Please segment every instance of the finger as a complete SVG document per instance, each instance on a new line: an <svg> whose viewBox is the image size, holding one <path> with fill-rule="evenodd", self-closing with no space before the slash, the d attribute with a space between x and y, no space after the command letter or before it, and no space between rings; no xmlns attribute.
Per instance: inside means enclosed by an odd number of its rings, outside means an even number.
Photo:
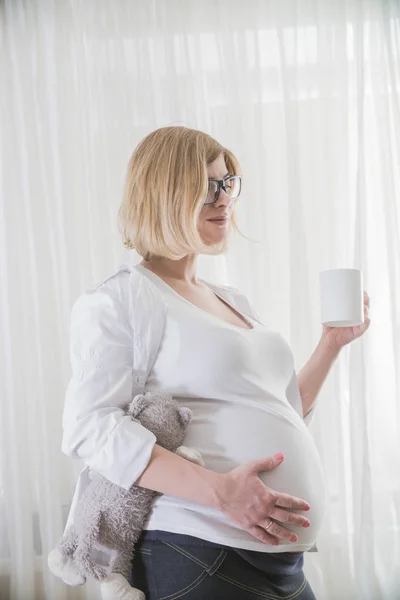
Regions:
<svg viewBox="0 0 400 600"><path fill-rule="evenodd" d="M291 531L283 527L274 521L272 523L268 528L268 533L273 536L282 539L294 542L298 540L298 536ZM260 523L260 527L266 527L270 522L269 517L264 523Z"/></svg>
<svg viewBox="0 0 400 600"><path fill-rule="evenodd" d="M363 332L368 328L371 322L370 318L369 317L365 317L364 322L363 324L358 327L361 327Z"/></svg>
<svg viewBox="0 0 400 600"><path fill-rule="evenodd" d="M310 508L309 504L305 500L283 493L277 493L277 497L275 505L278 506L297 509L304 510L309 510Z"/></svg>
<svg viewBox="0 0 400 600"><path fill-rule="evenodd" d="M283 454L281 459L275 456L271 456L265 459L253 461L249 464L252 471L258 473L271 470L275 468L280 465L283 459Z"/></svg>
<svg viewBox="0 0 400 600"><path fill-rule="evenodd" d="M292 513L282 509L274 507L274 510L268 515L271 517L280 522L284 524L288 523L297 525L305 527L310 527L310 521L305 517L297 513Z"/></svg>
<svg viewBox="0 0 400 600"><path fill-rule="evenodd" d="M254 526L248 529L249 533L255 537L255 538L264 543L274 545L278 545L278 541L277 538L269 534L264 528L258 526Z"/></svg>

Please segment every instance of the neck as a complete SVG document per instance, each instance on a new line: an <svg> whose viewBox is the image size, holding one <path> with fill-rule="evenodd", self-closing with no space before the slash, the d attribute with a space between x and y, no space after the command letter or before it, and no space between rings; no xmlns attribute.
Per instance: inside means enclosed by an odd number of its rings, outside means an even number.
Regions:
<svg viewBox="0 0 400 600"><path fill-rule="evenodd" d="M174 260L163 258L152 257L149 261L143 260L139 263L161 277L176 280L183 283L194 284L198 284L197 273L197 254L188 255L179 260Z"/></svg>

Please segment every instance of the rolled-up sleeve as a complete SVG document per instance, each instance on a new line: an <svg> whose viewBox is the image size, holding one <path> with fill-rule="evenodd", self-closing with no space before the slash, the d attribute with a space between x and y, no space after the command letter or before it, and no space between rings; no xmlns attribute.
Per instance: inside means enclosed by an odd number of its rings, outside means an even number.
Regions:
<svg viewBox="0 0 400 600"><path fill-rule="evenodd" d="M104 284L80 296L72 308L70 322L70 355L72 375L67 388L62 423L63 430L62 451L70 457L83 459L87 465L114 483L128 490L143 472L149 462L156 439L153 433L125 414L125 407L132 400L133 332L120 297L113 288Z"/></svg>

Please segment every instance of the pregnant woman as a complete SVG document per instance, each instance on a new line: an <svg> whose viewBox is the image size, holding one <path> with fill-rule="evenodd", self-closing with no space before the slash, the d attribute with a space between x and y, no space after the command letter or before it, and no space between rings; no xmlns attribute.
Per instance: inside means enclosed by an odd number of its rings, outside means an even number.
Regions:
<svg viewBox="0 0 400 600"><path fill-rule="evenodd" d="M87 464L127 489L134 484L159 492L133 558L131 584L144 591L148 600L174 600L279 598L309 600L315 597L303 573L303 554L314 547L326 512L327 494L319 454L307 427L312 417L315 398L340 348L363 332L354 328L324 328L319 346L303 370L304 400L301 396L291 349L282 336L264 325L243 295L233 288L208 284L195 274L198 254L225 254L236 226L234 211L241 189L240 167L234 155L206 133L174 125L153 131L140 142L129 162L123 201L120 210L121 231L126 246L135 249L144 259L134 267L141 275L140 282L152 285L168 307L161 344L146 383L146 389L170 393L184 406L189 406L193 415L183 444L199 449L206 466L196 465L158 446L152 433L123 415L121 408L133 390L129 352L140 347L140 340L133 340L127 311L128 297L126 272L120 271L84 295L73 309L71 346L74 372L65 402L63 450L69 455L85 459ZM142 319L152 319L152 314L143 314Z"/></svg>

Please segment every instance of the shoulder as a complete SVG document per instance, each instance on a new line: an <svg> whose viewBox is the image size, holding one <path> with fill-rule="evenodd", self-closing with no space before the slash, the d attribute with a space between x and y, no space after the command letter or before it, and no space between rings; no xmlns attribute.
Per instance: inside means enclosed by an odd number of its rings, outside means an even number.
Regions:
<svg viewBox="0 0 400 600"><path fill-rule="evenodd" d="M118 296L120 296L122 300L125 292L132 286L138 285L142 276L140 272L134 268L134 266L128 263L123 263L112 273L100 281L94 284L83 293L88 295L93 294L109 293Z"/></svg>
<svg viewBox="0 0 400 600"><path fill-rule="evenodd" d="M99 282L96 283L79 295L75 301L72 308L72 314L84 311L86 309L97 313L111 310L121 318L131 321L133 310L137 317L143 316L155 305L163 302L155 285L130 263L122 263L115 271Z"/></svg>
<svg viewBox="0 0 400 600"><path fill-rule="evenodd" d="M127 351L137 373L137 377L141 376L142 363L156 350L159 337L162 332L166 310L164 302L160 296L156 287L149 285L149 281L133 265L123 264L116 271L81 294L74 303L71 311L69 324L71 356L73 361L79 360L81 364L88 364L98 366L118 353L124 356ZM130 357L133 351L134 359Z"/></svg>

